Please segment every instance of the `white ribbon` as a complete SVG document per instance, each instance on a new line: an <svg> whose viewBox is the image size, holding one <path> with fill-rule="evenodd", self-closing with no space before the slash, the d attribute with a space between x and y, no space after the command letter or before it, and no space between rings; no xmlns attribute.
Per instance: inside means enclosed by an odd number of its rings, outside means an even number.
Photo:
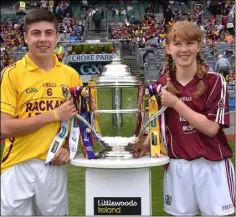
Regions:
<svg viewBox="0 0 236 217"><path fill-rule="evenodd" d="M45 164L49 163L54 157L56 153L59 149L63 143L68 134L69 130L69 126L70 120L69 121L65 121L61 122L61 127L59 132L54 139L49 149L46 160L45 159Z"/></svg>
<svg viewBox="0 0 236 217"><path fill-rule="evenodd" d="M46 160L45 159L45 164L47 164L52 161L56 153L62 145L67 136L69 132L69 128L70 120L69 121L65 121L61 122L61 127L59 132L54 139L49 149ZM72 122L70 134L69 139L69 143L70 159L72 159L76 156L79 141L80 131L79 124L78 126L77 121L75 117L70 121Z"/></svg>
<svg viewBox="0 0 236 217"><path fill-rule="evenodd" d="M69 145L70 155L70 159L73 159L75 156L77 152L78 142L79 144L80 129L77 121L79 121L74 117L72 118L71 129L69 139Z"/></svg>
<svg viewBox="0 0 236 217"><path fill-rule="evenodd" d="M70 159L72 159L76 156L79 141L80 131L79 124L78 126L77 121L75 117L73 117L72 120L66 121L61 122L61 127L59 132L54 139L49 149L46 160L45 159L45 164L47 164L52 161L56 153L62 145L67 136L69 132L70 123L71 121L71 129L69 139L69 143Z"/></svg>
<svg viewBox="0 0 236 217"><path fill-rule="evenodd" d="M167 152L167 147L166 134L166 130L165 119L165 115L163 112L161 115L161 130L162 140L166 149Z"/></svg>

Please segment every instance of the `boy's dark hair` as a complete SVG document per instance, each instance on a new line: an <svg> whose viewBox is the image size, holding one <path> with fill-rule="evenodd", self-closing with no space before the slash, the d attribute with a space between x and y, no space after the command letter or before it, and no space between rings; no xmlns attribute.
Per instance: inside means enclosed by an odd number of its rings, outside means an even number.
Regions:
<svg viewBox="0 0 236 217"><path fill-rule="evenodd" d="M24 32L27 32L27 27L32 24L35 23L39 22L44 21L48 22L53 23L55 24L56 32L58 29L58 22L56 16L50 11L46 9L35 9L37 10L33 10L27 13L24 18Z"/></svg>

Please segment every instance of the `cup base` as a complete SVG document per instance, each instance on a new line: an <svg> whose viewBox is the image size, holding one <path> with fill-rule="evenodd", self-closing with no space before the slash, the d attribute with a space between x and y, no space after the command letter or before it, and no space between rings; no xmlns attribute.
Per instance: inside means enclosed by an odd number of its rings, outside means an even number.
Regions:
<svg viewBox="0 0 236 217"><path fill-rule="evenodd" d="M123 151L118 152L120 151L115 152L117 151L110 151L106 153L104 153L105 157L105 158L114 159L129 159L133 158L133 154L129 152Z"/></svg>

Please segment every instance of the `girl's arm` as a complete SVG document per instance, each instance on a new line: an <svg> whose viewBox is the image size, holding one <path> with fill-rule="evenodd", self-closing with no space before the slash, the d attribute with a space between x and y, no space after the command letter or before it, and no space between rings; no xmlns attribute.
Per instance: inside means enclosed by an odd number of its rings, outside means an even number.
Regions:
<svg viewBox="0 0 236 217"><path fill-rule="evenodd" d="M210 120L204 115L200 113L196 112L190 108L176 96L172 94L167 91L162 91L160 94L161 104L165 106L170 107L174 109L187 121L196 129L208 136L211 137L215 136L218 132L220 127L220 124Z"/></svg>

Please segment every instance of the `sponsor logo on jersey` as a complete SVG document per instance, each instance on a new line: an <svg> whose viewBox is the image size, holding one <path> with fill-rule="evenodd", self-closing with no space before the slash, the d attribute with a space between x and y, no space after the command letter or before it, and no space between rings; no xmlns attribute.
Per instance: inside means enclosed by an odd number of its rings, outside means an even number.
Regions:
<svg viewBox="0 0 236 217"><path fill-rule="evenodd" d="M25 104L25 108L26 112L30 112L45 111L49 111L54 109L61 105L64 102L60 100L48 100L43 99L33 102L28 102Z"/></svg>
<svg viewBox="0 0 236 217"><path fill-rule="evenodd" d="M221 98L218 103L218 108L220 109L224 109L225 105L224 107L224 100L225 99Z"/></svg>
<svg viewBox="0 0 236 217"><path fill-rule="evenodd" d="M55 83L51 83L47 82L49 83L45 83L44 82L43 87L48 87L46 88L51 87L49 88L57 87L57 84Z"/></svg>
<svg viewBox="0 0 236 217"><path fill-rule="evenodd" d="M61 100L53 100L41 99L33 102L31 102L33 101L25 103L23 108L22 109L23 111L24 109L27 114L28 112L28 117L29 117L41 114L43 112L49 111L53 110L61 105L64 102Z"/></svg>
<svg viewBox="0 0 236 217"><path fill-rule="evenodd" d="M233 204L232 203L227 205L222 206L222 210L227 210L233 207Z"/></svg>
<svg viewBox="0 0 236 217"><path fill-rule="evenodd" d="M191 102L192 101L192 97L188 97L184 96L185 97L180 97L180 99L184 102Z"/></svg>
<svg viewBox="0 0 236 217"><path fill-rule="evenodd" d="M62 89L62 94L66 99L68 96L69 93L70 95L70 90L69 86L65 84L61 84L60 86Z"/></svg>
<svg viewBox="0 0 236 217"><path fill-rule="evenodd" d="M172 196L168 195L165 195L165 204L171 206L172 202Z"/></svg>
<svg viewBox="0 0 236 217"><path fill-rule="evenodd" d="M39 91L35 88L27 88L25 92L28 94L35 93Z"/></svg>

